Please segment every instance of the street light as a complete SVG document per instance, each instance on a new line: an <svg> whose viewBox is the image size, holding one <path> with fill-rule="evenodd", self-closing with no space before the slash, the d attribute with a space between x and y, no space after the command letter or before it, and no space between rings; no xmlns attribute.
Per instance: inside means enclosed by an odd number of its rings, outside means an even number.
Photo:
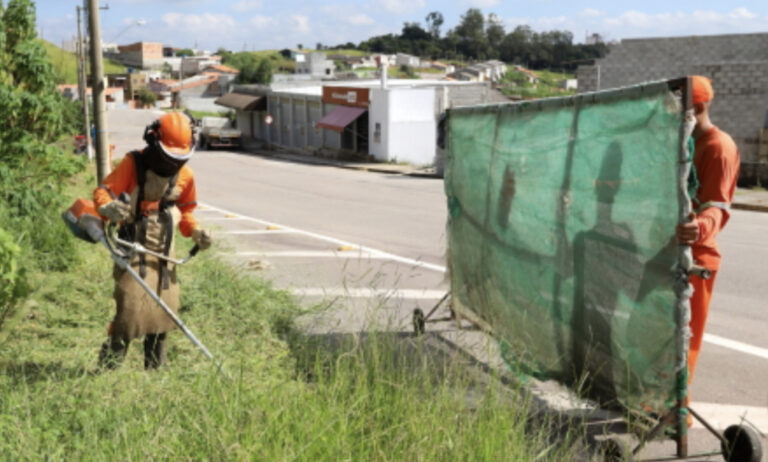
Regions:
<svg viewBox="0 0 768 462"><path fill-rule="evenodd" d="M129 24L123 29L115 36L108 42L113 43L114 43L118 37L119 37L123 34L129 29L134 26L141 26L146 25L147 21L143 19L139 19Z"/></svg>

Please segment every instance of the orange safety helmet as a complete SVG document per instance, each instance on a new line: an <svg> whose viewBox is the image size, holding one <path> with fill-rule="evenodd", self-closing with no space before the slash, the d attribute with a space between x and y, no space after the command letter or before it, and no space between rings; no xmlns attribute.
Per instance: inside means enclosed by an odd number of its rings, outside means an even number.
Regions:
<svg viewBox="0 0 768 462"><path fill-rule="evenodd" d="M189 117L182 113L178 112L172 112L164 115L156 121L157 125L154 131L157 133L157 142L165 154L177 160L188 160L194 152L194 141L193 132Z"/></svg>
<svg viewBox="0 0 768 462"><path fill-rule="evenodd" d="M166 176L170 175L179 169L193 156L195 149L195 135L190 116L180 112L171 112L165 114L146 127L144 135L144 139L155 154L150 159L150 164L156 172Z"/></svg>

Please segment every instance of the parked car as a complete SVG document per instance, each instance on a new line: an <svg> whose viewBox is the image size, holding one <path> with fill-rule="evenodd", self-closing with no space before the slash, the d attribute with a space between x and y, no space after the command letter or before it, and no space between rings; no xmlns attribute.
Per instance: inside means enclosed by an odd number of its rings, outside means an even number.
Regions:
<svg viewBox="0 0 768 462"><path fill-rule="evenodd" d="M207 149L223 147L238 149L241 147L241 131L233 127L230 119L223 117L212 117L209 116L201 118L200 123L199 146Z"/></svg>

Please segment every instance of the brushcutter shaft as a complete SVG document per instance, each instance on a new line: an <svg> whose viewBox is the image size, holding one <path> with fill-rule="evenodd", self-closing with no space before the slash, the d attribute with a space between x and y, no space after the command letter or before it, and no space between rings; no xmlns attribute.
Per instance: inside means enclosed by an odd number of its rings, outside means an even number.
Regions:
<svg viewBox="0 0 768 462"><path fill-rule="evenodd" d="M216 360L210 352L195 336L165 303L146 283L135 271L125 259L113 254L113 258L118 265L123 269L125 269L146 292L166 313L173 321L192 342L196 346L202 351L205 356L211 360L222 374L227 375L223 369L221 364Z"/></svg>

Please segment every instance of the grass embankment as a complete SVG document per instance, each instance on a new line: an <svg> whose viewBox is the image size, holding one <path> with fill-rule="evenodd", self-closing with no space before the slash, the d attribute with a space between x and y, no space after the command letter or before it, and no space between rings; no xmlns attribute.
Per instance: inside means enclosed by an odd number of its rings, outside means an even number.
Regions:
<svg viewBox="0 0 768 462"><path fill-rule="evenodd" d="M75 266L65 273L31 274L34 304L0 347L0 455L9 460L373 460L569 460L566 448L549 444L549 432L532 430L524 402L495 384L475 380L476 373L454 356L429 354L422 341L388 334L353 337L287 335L293 317L300 311L288 295L255 278L241 275L210 252L204 252L181 269L183 320L223 363L233 379L222 378L178 330L170 335L169 366L159 371L144 372L140 341L135 341L121 370L101 373L96 367L96 355L113 312L111 266L106 250L83 242L77 245ZM88 195L82 183L73 188L72 197Z"/></svg>
<svg viewBox="0 0 768 462"><path fill-rule="evenodd" d="M575 78L573 75L548 71L528 71L538 79L536 83L529 82L528 77L525 73L510 67L500 83L499 88L506 96L529 99L565 96L575 94L575 91L562 88L562 85L566 80Z"/></svg>
<svg viewBox="0 0 768 462"><path fill-rule="evenodd" d="M54 70L57 84L77 84L78 80L77 75L77 60L74 53L68 52L49 42L41 39L42 44ZM126 73L125 67L108 59L104 59L104 74L121 73Z"/></svg>

